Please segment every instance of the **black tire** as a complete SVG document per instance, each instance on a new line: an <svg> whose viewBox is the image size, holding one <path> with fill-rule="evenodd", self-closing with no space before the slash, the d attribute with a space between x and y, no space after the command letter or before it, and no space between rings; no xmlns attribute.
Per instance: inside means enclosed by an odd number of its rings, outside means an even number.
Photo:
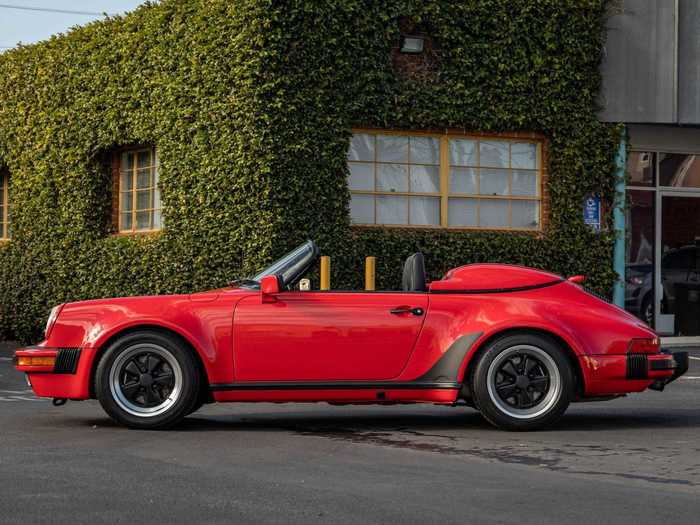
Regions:
<svg viewBox="0 0 700 525"><path fill-rule="evenodd" d="M190 415L196 412L202 408L205 403L204 399L199 399L199 400L195 402L194 406L193 406L186 415Z"/></svg>
<svg viewBox="0 0 700 525"><path fill-rule="evenodd" d="M200 375L197 363L190 350L177 337L156 331L144 330L130 333L112 343L107 349L99 362L96 372L95 393L103 408L114 420L131 428L140 429L165 429L176 424L192 411L200 398Z"/></svg>
<svg viewBox="0 0 700 525"><path fill-rule="evenodd" d="M575 379L572 367L564 351L556 341L546 336L527 332L519 332L506 335L491 342L480 354L470 376L470 385L475 406L489 422L501 429L515 431L527 431L540 429L553 424L563 415L572 399L575 391Z"/></svg>

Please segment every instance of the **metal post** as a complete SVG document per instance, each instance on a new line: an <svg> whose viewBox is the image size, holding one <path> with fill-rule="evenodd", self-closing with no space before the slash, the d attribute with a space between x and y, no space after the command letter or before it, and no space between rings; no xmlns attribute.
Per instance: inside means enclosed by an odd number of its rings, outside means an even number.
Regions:
<svg viewBox="0 0 700 525"><path fill-rule="evenodd" d="M376 258L372 256L367 256L365 262L365 291L374 291L375 289L376 260Z"/></svg>
<svg viewBox="0 0 700 525"><path fill-rule="evenodd" d="M321 278L320 289L323 290L330 290L330 271L331 261L329 256L322 256L321 259L320 271L321 275L320 280Z"/></svg>
<svg viewBox="0 0 700 525"><path fill-rule="evenodd" d="M616 238L614 248L614 269L618 275L614 287L613 302L618 306L624 308L625 304L624 296L625 294L625 208L626 204L625 193L626 163L626 148L627 136L626 129L623 129L618 150L615 159L617 169L616 174L615 199L613 215Z"/></svg>

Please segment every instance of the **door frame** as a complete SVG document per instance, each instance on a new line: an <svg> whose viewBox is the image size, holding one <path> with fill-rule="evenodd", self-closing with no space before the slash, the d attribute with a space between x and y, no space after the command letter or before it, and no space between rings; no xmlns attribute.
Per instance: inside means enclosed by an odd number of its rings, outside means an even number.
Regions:
<svg viewBox="0 0 700 525"><path fill-rule="evenodd" d="M669 332L668 328L668 323L672 323L671 315L661 313L661 305L663 292L661 271L662 247L662 237L663 197L678 197L697 198L700 206L700 189L696 188L671 188L658 186L655 192L655 210L654 227L655 231L654 248L654 281L653 285L654 315L654 325L655 329L659 334L669 337L675 336L674 331L674 325L672 324Z"/></svg>

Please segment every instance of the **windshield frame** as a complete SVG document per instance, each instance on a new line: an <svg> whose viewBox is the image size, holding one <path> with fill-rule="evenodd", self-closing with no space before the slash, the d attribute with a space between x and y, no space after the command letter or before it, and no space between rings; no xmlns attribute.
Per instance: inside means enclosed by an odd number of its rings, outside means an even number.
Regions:
<svg viewBox="0 0 700 525"><path fill-rule="evenodd" d="M233 282L240 287L255 289L259 289L261 280L265 277L271 275L279 276L281 288L288 289L295 285L309 270L318 257L319 251L314 241L308 240L268 266L253 277L248 279L243 279Z"/></svg>

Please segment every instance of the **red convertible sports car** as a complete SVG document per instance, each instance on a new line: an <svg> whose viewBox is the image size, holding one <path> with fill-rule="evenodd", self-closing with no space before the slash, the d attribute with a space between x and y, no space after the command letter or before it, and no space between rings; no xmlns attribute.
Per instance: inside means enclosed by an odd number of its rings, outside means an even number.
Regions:
<svg viewBox="0 0 700 525"><path fill-rule="evenodd" d="M580 277L567 278L525 267L495 264L473 264L450 270L441 280L426 283L422 254L411 255L403 267L403 291L299 291L296 285L316 263L319 249L310 240L252 278L236 281L227 288L189 295L117 298L69 303L54 307L49 317L43 343L16 351L15 367L25 373L37 396L54 398L54 405L96 397L110 417L130 427L151 429L169 427L208 402L328 402L336 404L434 403L447 405L466 404L477 408L488 421L503 429L528 430L550 425L562 415L572 401L610 399L649 388L659 390L688 370L687 354L661 352L657 334L633 316L582 289Z"/></svg>

